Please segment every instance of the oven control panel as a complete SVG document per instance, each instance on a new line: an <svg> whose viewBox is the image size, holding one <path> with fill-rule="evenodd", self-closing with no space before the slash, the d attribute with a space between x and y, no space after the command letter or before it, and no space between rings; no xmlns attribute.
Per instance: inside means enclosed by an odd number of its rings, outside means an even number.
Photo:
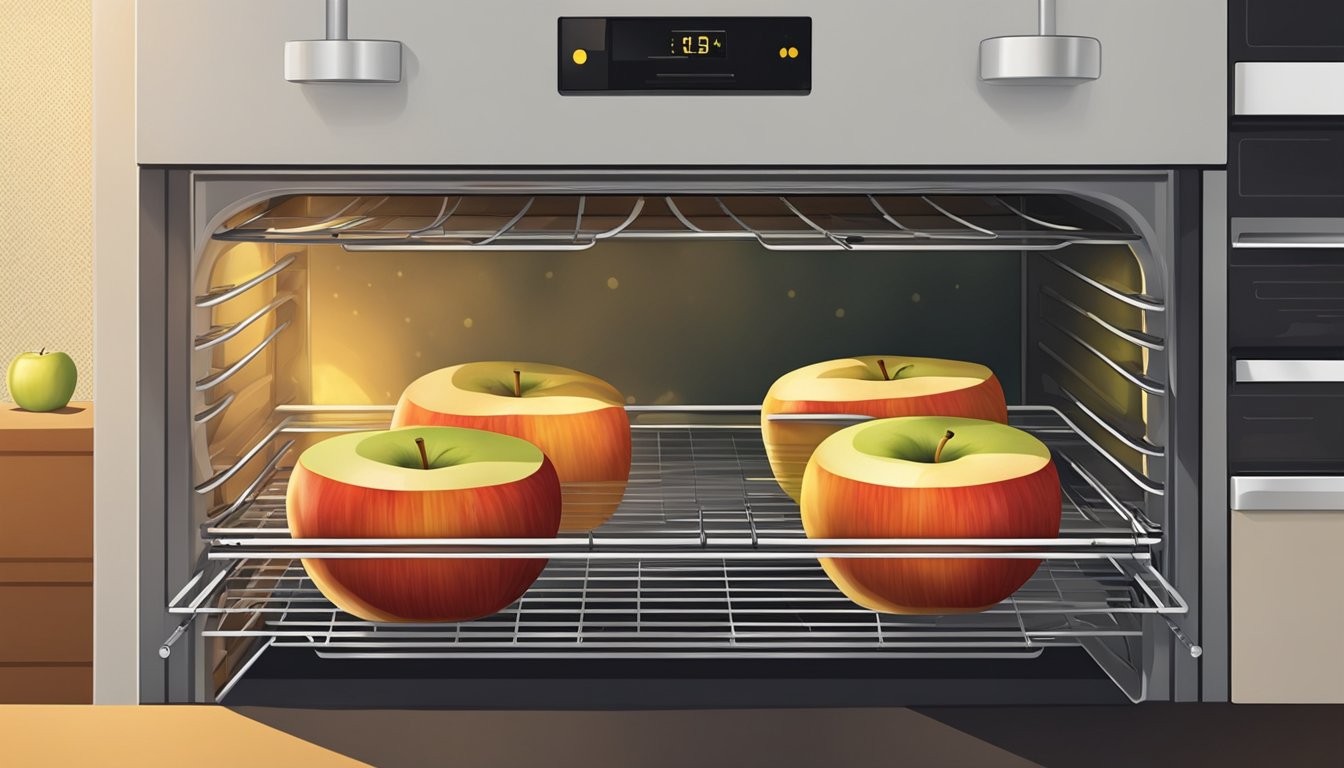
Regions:
<svg viewBox="0 0 1344 768"><path fill-rule="evenodd" d="M563 95L648 95L751 94L806 95L811 91L811 19L807 17L621 17L615 18L571 17L558 20L558 90Z"/></svg>

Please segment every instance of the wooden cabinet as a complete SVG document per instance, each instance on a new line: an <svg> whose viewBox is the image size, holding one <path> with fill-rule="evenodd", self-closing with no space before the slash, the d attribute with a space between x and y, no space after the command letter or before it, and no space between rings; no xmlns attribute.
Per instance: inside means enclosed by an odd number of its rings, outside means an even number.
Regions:
<svg viewBox="0 0 1344 768"><path fill-rule="evenodd" d="M91 403L75 403L59 412L39 414L25 412L10 404L0 403L0 703L86 703L92 700L92 556L93 412Z"/></svg>

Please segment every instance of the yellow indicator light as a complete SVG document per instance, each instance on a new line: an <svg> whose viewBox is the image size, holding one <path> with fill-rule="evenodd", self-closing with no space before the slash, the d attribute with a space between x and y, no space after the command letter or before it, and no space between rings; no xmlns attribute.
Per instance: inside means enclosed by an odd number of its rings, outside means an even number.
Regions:
<svg viewBox="0 0 1344 768"><path fill-rule="evenodd" d="M573 50L572 59L576 65L584 65L588 59L587 51L582 48Z"/></svg>
<svg viewBox="0 0 1344 768"><path fill-rule="evenodd" d="M790 52L788 48L781 47L779 50L779 55L781 59L786 58Z"/></svg>
<svg viewBox="0 0 1344 768"><path fill-rule="evenodd" d="M789 58L797 58L799 54L799 50L795 47L789 47L787 53Z"/></svg>

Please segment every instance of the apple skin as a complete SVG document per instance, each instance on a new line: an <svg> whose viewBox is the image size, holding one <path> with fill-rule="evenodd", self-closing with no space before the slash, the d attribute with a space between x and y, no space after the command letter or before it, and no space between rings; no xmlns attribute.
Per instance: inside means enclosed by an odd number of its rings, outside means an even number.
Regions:
<svg viewBox="0 0 1344 768"><path fill-rule="evenodd" d="M75 390L78 376L75 362L64 352L38 353L23 353L14 358L8 369L7 384L15 403L26 410L36 412L48 412L63 408L69 404Z"/></svg>
<svg viewBox="0 0 1344 768"><path fill-rule="evenodd" d="M464 427L515 436L537 445L553 463L561 483L563 501L560 531L585 532L602 525L615 513L625 493L631 466L631 440L629 419L620 392L601 379L574 370L552 365L503 362L482 362L449 367L424 375L405 390L393 414L392 427L415 425ZM522 371L526 381L534 377L562 378L585 387L583 410L552 413L510 412L526 408L545 396L529 393L523 398L512 397L512 370ZM497 382L498 388L487 391L494 395L493 413L470 413L459 398L479 396L482 391L472 389L481 378ZM437 403L419 402L417 392L432 392Z"/></svg>
<svg viewBox="0 0 1344 768"><path fill-rule="evenodd" d="M560 485L551 461L538 453L539 460L533 473L515 481L469 488L434 490L392 490L351 484L311 470L301 459L294 469L287 491L287 519L294 538L547 538L556 535L560 511ZM321 592L341 610L371 622L446 622L465 621L496 613L517 600L535 581L548 562L544 559L303 559L303 566ZM410 436L435 430L395 430Z"/></svg>
<svg viewBox="0 0 1344 768"><path fill-rule="evenodd" d="M981 484L950 487L902 487L864 482L825 467L816 455L808 467L803 486L802 521L809 538L1057 538L1061 514L1061 490L1057 471L1052 458L1032 473ZM840 590L857 604L874 611L901 614L951 614L983 611L1008 598L1030 579L1041 562L1035 559L975 558L904 559L822 558L821 566ZM843 442L851 431L884 422L871 422L846 429L829 439ZM955 431L969 420L929 419Z"/></svg>
<svg viewBox="0 0 1344 768"><path fill-rule="evenodd" d="M988 368L971 363L890 355L872 355L824 362L803 367L780 377L769 390L762 405L762 437L772 471L781 488L796 502L800 500L804 471L813 452L820 443L843 427L833 424L770 421L773 414L854 414L881 418L931 415L982 419L1006 424L1008 419L1006 401L1001 384ZM883 360L892 374L908 364L914 377L902 376L901 381L919 377L920 372L931 365L936 370L949 367L964 369L967 381L958 388L905 396L895 390L888 396L845 399L839 389L846 378L827 376L841 366L851 365L878 380L877 360ZM817 382L816 393L805 398L781 397L781 391L810 378Z"/></svg>

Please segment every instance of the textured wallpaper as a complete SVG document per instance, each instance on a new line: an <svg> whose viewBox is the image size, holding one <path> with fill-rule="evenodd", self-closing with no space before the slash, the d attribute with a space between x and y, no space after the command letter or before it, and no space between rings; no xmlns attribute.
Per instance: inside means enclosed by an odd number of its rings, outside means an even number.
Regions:
<svg viewBox="0 0 1344 768"><path fill-rule="evenodd" d="M91 0L0 0L0 155L0 369L6 369L13 355L42 347L69 352L80 370L75 399L92 398L92 12ZM0 375L0 401L11 399Z"/></svg>

